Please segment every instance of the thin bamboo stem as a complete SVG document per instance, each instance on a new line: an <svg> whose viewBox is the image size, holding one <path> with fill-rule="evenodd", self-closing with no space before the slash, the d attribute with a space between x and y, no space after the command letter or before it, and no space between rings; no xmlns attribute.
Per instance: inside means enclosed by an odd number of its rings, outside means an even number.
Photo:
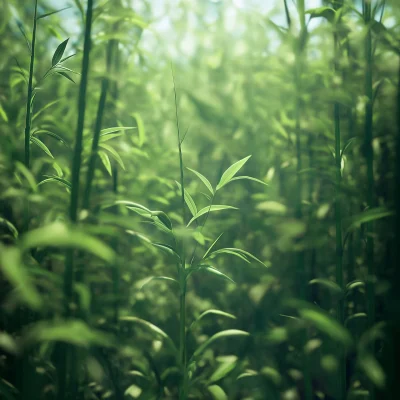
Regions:
<svg viewBox="0 0 400 400"><path fill-rule="evenodd" d="M25 141L25 155L24 159L25 165L29 170L30 166L30 144L31 122L32 103L33 89L33 79L34 69L35 53L36 41L37 19L37 12L38 0L35 0L35 4L32 35L31 48L30 64L29 69L28 88L26 106L26 112L25 133L24 137Z"/></svg>

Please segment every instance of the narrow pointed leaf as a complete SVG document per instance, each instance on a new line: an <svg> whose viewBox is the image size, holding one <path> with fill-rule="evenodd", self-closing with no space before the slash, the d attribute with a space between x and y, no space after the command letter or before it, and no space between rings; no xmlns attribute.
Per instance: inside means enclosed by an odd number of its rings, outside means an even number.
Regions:
<svg viewBox="0 0 400 400"><path fill-rule="evenodd" d="M43 14L37 17L37 20L45 18L52 15L63 11L72 7L67 7L54 11Z"/></svg>
<svg viewBox="0 0 400 400"><path fill-rule="evenodd" d="M162 250L168 254L173 256L174 257L179 261L181 261L181 259L179 255L173 247L169 245L160 243L153 243L154 246L161 249Z"/></svg>
<svg viewBox="0 0 400 400"><path fill-rule="evenodd" d="M101 143L99 143L99 147L100 147L108 151L117 162L123 170L125 170L125 166L120 156L116 150L114 148L107 144Z"/></svg>
<svg viewBox="0 0 400 400"><path fill-rule="evenodd" d="M139 147L142 147L145 142L146 138L145 128L144 125L143 120L139 113L133 113L132 116L135 119L137 126L139 138Z"/></svg>
<svg viewBox="0 0 400 400"><path fill-rule="evenodd" d="M210 192L213 196L214 194L214 190L211 184L207 178L203 175L197 171L193 169L189 168L187 168L188 170L192 172L197 176L200 178L200 179L204 184Z"/></svg>
<svg viewBox="0 0 400 400"><path fill-rule="evenodd" d="M209 206L205 207L199 211L197 213L189 222L187 225L188 226L194 221L203 215L208 213L209 212L222 211L220 210L232 209L237 210L237 208L235 207L224 205L212 205L211 207Z"/></svg>
<svg viewBox="0 0 400 400"><path fill-rule="evenodd" d="M69 74L63 71L57 71L56 73L64 77L70 81L74 83L76 83Z"/></svg>
<svg viewBox="0 0 400 400"><path fill-rule="evenodd" d="M57 65L62 58L63 55L69 40L69 38L68 38L59 45L54 53L53 57L52 58L52 66L53 66Z"/></svg>
<svg viewBox="0 0 400 400"><path fill-rule="evenodd" d="M34 136L31 136L30 140L49 156L52 158L54 158L52 154L48 148L41 140Z"/></svg>
<svg viewBox="0 0 400 400"><path fill-rule="evenodd" d="M207 315L216 315L221 316L232 319L236 319L236 317L232 314L220 310L214 309L209 309L211 310L207 310L200 314L192 323L189 328L189 330L193 329L194 326Z"/></svg>
<svg viewBox="0 0 400 400"><path fill-rule="evenodd" d="M208 255L212 249L221 237L223 234L222 232L215 240L208 249L203 256L202 259L206 259Z"/></svg>
<svg viewBox="0 0 400 400"><path fill-rule="evenodd" d="M103 164L110 176L112 176L112 169L110 160L108 156L108 154L101 150L100 151L99 149L98 154Z"/></svg>
<svg viewBox="0 0 400 400"><path fill-rule="evenodd" d="M120 320L123 321L132 322L140 325L145 327L154 333L158 336L164 339L169 346L176 352L177 352L176 346L175 345L171 338L162 329L151 323L145 320L136 317L130 316L124 316L126 317L121 317Z"/></svg>
<svg viewBox="0 0 400 400"><path fill-rule="evenodd" d="M184 199L193 217L194 216L197 214L197 208L195 203L193 199L187 190L185 188L184 193ZM181 189L181 185L179 182L175 181L179 189L180 191Z"/></svg>
<svg viewBox="0 0 400 400"><path fill-rule="evenodd" d="M232 283L235 283L231 278L217 269L209 265L201 265L199 268L199 270L203 270L210 273L215 275L226 280L227 280Z"/></svg>
<svg viewBox="0 0 400 400"><path fill-rule="evenodd" d="M244 158L231 165L223 174L216 188L216 191L220 189L232 180L232 179L236 174L243 166L251 156L248 156Z"/></svg>
<svg viewBox="0 0 400 400"><path fill-rule="evenodd" d="M153 277L146 278L145 282L141 284L139 291L140 290L141 290L147 285L151 282L156 280L160 280L164 281L171 282L175 283L179 285L179 282L175 279L169 277L163 276L151 276Z"/></svg>
<svg viewBox="0 0 400 400"><path fill-rule="evenodd" d="M115 133L118 132L132 129L136 129L136 127L109 127L111 128L106 128L101 130L100 135L101 136L107 135L111 133Z"/></svg>
<svg viewBox="0 0 400 400"><path fill-rule="evenodd" d="M251 335L247 332L241 330L231 329L229 330L225 330L217 333L212 336L207 340L199 347L196 350L193 355L193 357L197 357L201 355L207 347L208 347L212 344L217 340L230 337L244 336L248 336Z"/></svg>
<svg viewBox="0 0 400 400"><path fill-rule="evenodd" d="M72 189L72 185L71 182L63 178L56 176L45 175L47 178L40 182L39 182L38 186L39 186L45 183L53 182L57 182L62 185L69 189Z"/></svg>
<svg viewBox="0 0 400 400"><path fill-rule="evenodd" d="M228 397L221 387L217 385L212 385L207 388L211 395L213 399L214 400L228 400Z"/></svg>

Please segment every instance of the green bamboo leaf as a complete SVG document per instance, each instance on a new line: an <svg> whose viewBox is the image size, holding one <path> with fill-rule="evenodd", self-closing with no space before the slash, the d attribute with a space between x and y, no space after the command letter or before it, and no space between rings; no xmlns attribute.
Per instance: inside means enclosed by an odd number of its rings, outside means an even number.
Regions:
<svg viewBox="0 0 400 400"><path fill-rule="evenodd" d="M194 326L198 324L198 322L208 315L216 315L221 316L232 319L236 319L236 317L232 314L220 310L214 309L209 309L200 314L192 323L189 328L189 330L192 330Z"/></svg>
<svg viewBox="0 0 400 400"><path fill-rule="evenodd" d="M250 263L246 256L237 251L227 248L223 248L210 253L209 257L211 257L215 256L219 254L228 254L233 255L243 260L248 263Z"/></svg>
<svg viewBox="0 0 400 400"><path fill-rule="evenodd" d="M185 189L184 190L184 199L193 217L197 214L197 208L195 203L189 192ZM181 190L181 185L179 182L175 181L177 185L179 190Z"/></svg>
<svg viewBox="0 0 400 400"><path fill-rule="evenodd" d="M234 177L229 181L231 182L237 180L251 180L264 185L267 186L268 186L268 184L264 182L259 179L253 177L247 176L236 176L238 177Z"/></svg>
<svg viewBox="0 0 400 400"><path fill-rule="evenodd" d="M53 55L52 60L52 65L53 67L58 64L60 60L61 60L67 45L69 40L69 38L68 38L59 45Z"/></svg>
<svg viewBox="0 0 400 400"><path fill-rule="evenodd" d="M15 163L16 169L16 170L22 174L28 183L31 188L33 192L37 192L37 184L35 178L30 170L25 167L25 165L18 161Z"/></svg>
<svg viewBox="0 0 400 400"><path fill-rule="evenodd" d="M47 104L43 107L37 112L33 115L32 120L33 121L37 119L44 111L58 103L61 100L57 99Z"/></svg>
<svg viewBox="0 0 400 400"><path fill-rule="evenodd" d="M229 281L230 282L235 283L230 277L210 265L201 265L196 269L199 270L203 270L210 273Z"/></svg>
<svg viewBox="0 0 400 400"><path fill-rule="evenodd" d="M309 284L313 285L316 284L321 286L329 290L335 294L341 296L343 295L343 291L338 284L328 279L318 278L309 281Z"/></svg>
<svg viewBox="0 0 400 400"><path fill-rule="evenodd" d="M356 281L349 282L346 286L346 292L349 293L354 290L360 288L365 288L365 282L360 280L354 280Z"/></svg>
<svg viewBox="0 0 400 400"><path fill-rule="evenodd" d="M47 178L40 182L39 182L38 186L43 185L41 184L52 182L56 182L64 186L70 190L72 189L72 185L71 182L65 179L58 176L52 175L43 175Z"/></svg>
<svg viewBox="0 0 400 400"><path fill-rule="evenodd" d="M14 225L9 221L7 219L0 217L0 225L4 226L7 228L14 238L17 238L18 236L18 231Z"/></svg>
<svg viewBox="0 0 400 400"><path fill-rule="evenodd" d="M49 225L30 231L22 236L20 245L22 250L27 250L32 248L47 247L74 248L88 252L99 257L108 262L112 262L115 257L113 250L111 249L98 239L87 234L80 228L74 227L70 227L60 222L56 222Z"/></svg>
<svg viewBox="0 0 400 400"><path fill-rule="evenodd" d="M214 190L211 184L207 178L200 173L193 169L187 167L188 170L192 172L197 176L199 177L199 178L204 184L213 196L214 194Z"/></svg>
<svg viewBox="0 0 400 400"><path fill-rule="evenodd" d="M346 231L348 233L354 230L359 228L363 224L394 215L393 211L389 210L384 207L375 207L377 208L370 209L363 212L354 216L349 219L349 225Z"/></svg>
<svg viewBox="0 0 400 400"><path fill-rule="evenodd" d="M202 258L203 260L207 258L208 255L212 249L221 237L223 234L222 232L215 240L207 250L203 256Z"/></svg>
<svg viewBox="0 0 400 400"><path fill-rule="evenodd" d="M139 147L142 147L146 140L146 136L145 129L144 125L143 120L139 113L133 113L132 116L135 119L137 126L139 138Z"/></svg>
<svg viewBox="0 0 400 400"><path fill-rule="evenodd" d="M112 169L110 160L108 156L104 151L100 150L99 149L98 154L105 168L109 174L111 177L112 175Z"/></svg>
<svg viewBox="0 0 400 400"><path fill-rule="evenodd" d="M214 400L228 400L228 398L226 394L220 386L216 385L212 385L207 388L211 395L213 399Z"/></svg>
<svg viewBox="0 0 400 400"><path fill-rule="evenodd" d="M178 352L174 343L167 333L165 333L162 329L151 323L145 320L135 317L129 316L120 317L120 321L132 322L140 325L145 327L163 339L164 339L171 349L175 352Z"/></svg>
<svg viewBox="0 0 400 400"><path fill-rule="evenodd" d="M116 150L112 147L109 145L103 143L99 143L99 145L98 146L108 151L117 162L123 170L125 170L125 166L120 156Z"/></svg>
<svg viewBox="0 0 400 400"><path fill-rule="evenodd" d="M6 400L15 400L19 398L19 393L17 389L10 383L2 378L0 378L0 394L5 397L3 398Z"/></svg>
<svg viewBox="0 0 400 400"><path fill-rule="evenodd" d="M360 367L375 386L382 389L385 385L386 378L385 373L382 367L373 355L369 353L364 353L359 356L358 363Z"/></svg>
<svg viewBox="0 0 400 400"><path fill-rule="evenodd" d="M77 55L75 54L77 53L70 55L61 59L59 63L60 64Z"/></svg>
<svg viewBox="0 0 400 400"><path fill-rule="evenodd" d="M189 222L187 225L188 226L194 221L203 215L208 213L209 212L222 211L220 210L232 209L237 210L238 208L230 206L222 205L211 205L213 206L209 206L205 207L199 211L197 213Z"/></svg>
<svg viewBox="0 0 400 400"><path fill-rule="evenodd" d="M8 281L16 288L18 295L23 302L31 308L38 311L42 305L42 300L39 293L33 283L26 268L23 264L21 251L18 248L9 246L3 246L0 242L0 269Z"/></svg>
<svg viewBox="0 0 400 400"><path fill-rule="evenodd" d="M69 74L63 71L56 71L56 73L64 77L70 81L74 83L76 83Z"/></svg>
<svg viewBox="0 0 400 400"><path fill-rule="evenodd" d="M8 117L4 109L0 103L0 117L6 122L8 122Z"/></svg>
<svg viewBox="0 0 400 400"><path fill-rule="evenodd" d="M208 384L214 383L226 377L230 372L234 370L237 365L237 361L225 362L218 366L211 376L208 381Z"/></svg>
<svg viewBox="0 0 400 400"><path fill-rule="evenodd" d="M217 191L231 181L234 176L243 166L251 156L252 155L250 155L233 164L224 172L216 188L216 192Z"/></svg>
<svg viewBox="0 0 400 400"><path fill-rule="evenodd" d="M175 283L179 285L179 282L175 279L169 277L163 276L152 276L145 279L144 282L142 280L141 283L139 290L141 290L147 285L151 282L157 280L161 280Z"/></svg>
<svg viewBox="0 0 400 400"><path fill-rule="evenodd" d="M72 7L69 7L71 6L67 7L54 11L43 14L37 17L37 20L45 18L52 15L63 11Z"/></svg>
<svg viewBox="0 0 400 400"><path fill-rule="evenodd" d="M104 347L112 347L114 343L113 339L109 334L90 328L84 321L71 319L69 320L41 321L28 328L23 334L21 341L24 346L30 346L42 342L55 341L69 343L78 346L87 348L93 345Z"/></svg>
<svg viewBox="0 0 400 400"><path fill-rule="evenodd" d="M172 224L167 214L162 211L151 211L151 216L155 222L159 221L163 225L170 231L172 230Z"/></svg>
<svg viewBox="0 0 400 400"><path fill-rule="evenodd" d="M44 134L53 138L59 141L67 147L71 147L69 145L62 137L55 133L51 131L44 129L37 129L32 135L32 136L36 136L40 134Z"/></svg>
<svg viewBox="0 0 400 400"><path fill-rule="evenodd" d="M229 330L225 330L217 333L212 336L198 347L195 352L194 351L193 357L198 357L203 353L205 349L215 342L215 341L223 338L241 336L247 336L251 335L247 332L241 330L231 329Z"/></svg>
<svg viewBox="0 0 400 400"><path fill-rule="evenodd" d="M310 308L304 308L299 310L299 312L302 318L312 323L318 329L333 339L333 340L341 342L344 346L350 346L352 343L352 338L350 334L347 329L346 329L334 319L329 315L321 310Z"/></svg>
<svg viewBox="0 0 400 400"><path fill-rule="evenodd" d="M43 151L52 158L54 158L52 154L48 148L41 140L34 136L31 136L30 141L36 145Z"/></svg>
<svg viewBox="0 0 400 400"><path fill-rule="evenodd" d="M121 132L132 129L136 129L136 127L109 127L111 128L106 128L101 130L100 132L100 136L104 136L113 133Z"/></svg>
<svg viewBox="0 0 400 400"><path fill-rule="evenodd" d="M155 247L159 248L168 254L173 256L174 257L179 261L181 261L181 259L179 255L173 247L169 245L160 243L152 243Z"/></svg>
<svg viewBox="0 0 400 400"><path fill-rule="evenodd" d="M320 8L315 8L307 10L305 13L310 15L311 18L321 18L321 17L326 19L330 22L333 22L335 18L336 14L336 12L333 8L329 7L318 7Z"/></svg>
<svg viewBox="0 0 400 400"><path fill-rule="evenodd" d="M341 152L340 156L342 159L347 149L351 147L352 145L356 140L356 138L354 137L349 139L348 139L345 144Z"/></svg>

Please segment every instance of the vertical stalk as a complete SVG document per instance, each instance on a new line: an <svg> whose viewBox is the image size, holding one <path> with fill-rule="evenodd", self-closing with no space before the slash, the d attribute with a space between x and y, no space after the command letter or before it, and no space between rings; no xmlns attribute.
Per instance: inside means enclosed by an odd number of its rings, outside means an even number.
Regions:
<svg viewBox="0 0 400 400"><path fill-rule="evenodd" d="M30 143L31 121L31 114L33 90L33 78L34 70L35 52L36 40L37 18L37 10L38 0L35 0L35 4L32 35L30 62L28 84L28 88L26 106L26 111L25 134L24 138L25 140L25 154L24 159L25 165L29 170L30 166Z"/></svg>
<svg viewBox="0 0 400 400"><path fill-rule="evenodd" d="M186 400L187 396L187 382L186 359L186 281L185 248L184 243L182 240L181 251L181 264L179 270L180 298L179 327L179 358L181 366L181 384L179 392L179 400ZM171 65L171 67L174 89L175 112L179 155L180 173L181 197L181 202L183 223L185 224L186 218L184 191L184 173L183 166L182 143L180 132L179 118L178 113L178 107L176 87L174 73Z"/></svg>
<svg viewBox="0 0 400 400"><path fill-rule="evenodd" d="M96 118L93 138L90 158L89 161L84 194L83 201L83 209L89 209L90 205L90 198L97 157L98 146L104 111L107 98L108 91L109 85L109 80L108 76L111 71L111 64L114 46L114 40L109 40L107 47L106 54L106 77L103 78L101 84L101 91L98 106Z"/></svg>
<svg viewBox="0 0 400 400"><path fill-rule="evenodd" d="M294 74L296 93L295 118L296 150L297 167L296 168L296 196L295 215L298 220L303 219L302 204L303 185L301 172L302 168L301 118L303 109L302 94L302 73L304 65L304 51L307 39L307 29L305 21L305 0L297 0L297 7L300 23L300 30L299 35L295 43L296 47L295 52L295 66ZM305 271L305 252L302 250L297 253L296 267L297 275L297 280L300 284L300 296L303 300L307 299L308 280ZM310 367L308 355L303 353L304 371L304 396L305 400L313 400L313 391ZM308 339L308 332L305 332L303 337L304 345Z"/></svg>
<svg viewBox="0 0 400 400"><path fill-rule="evenodd" d="M341 150L341 135L340 104L335 100L334 107L334 121L335 143L335 217L336 239L336 282L343 291L343 262L342 219L341 196L341 163L342 159ZM339 388L340 398L345 399L346 395L346 383L345 385L346 373L345 356L341 348L340 354L339 375ZM338 71L338 60L340 56L339 41L337 30L335 25L334 40L334 65L335 75ZM337 318L340 324L344 325L344 302L343 298L340 298L337 305Z"/></svg>
<svg viewBox="0 0 400 400"><path fill-rule="evenodd" d="M367 33L365 41L365 60L366 64L365 81L365 93L367 100L365 108L365 122L364 143L367 168L367 206L370 208L374 206L374 199L373 152L372 144L373 136L373 95L372 72L373 63L372 56L372 35L371 31L372 13L370 0L363 0L364 17L364 21L367 29ZM368 272L367 291L367 300L368 322L369 327L373 326L375 319L375 304L373 279L375 271L374 264L374 243L372 235L373 229L372 223L366 223L366 252Z"/></svg>
<svg viewBox="0 0 400 400"><path fill-rule="evenodd" d="M78 102L78 116L75 145L73 157L72 170L72 181L69 215L71 223L77 223L79 195L79 180L81 164L83 133L85 117L86 100L86 96L88 81L89 59L91 44L91 33L93 9L93 0L88 0L86 16L84 43L81 77ZM58 382L59 382L58 395L58 400L70 399L74 397L73 393L76 382L75 376L77 372L73 361L76 359L71 348L70 354L72 362L68 363L68 351L69 347L62 345L60 358L61 364L59 369ZM73 299L74 265L74 252L72 249L67 251L66 258L64 276L64 286L65 316L70 318L71 314L70 304Z"/></svg>

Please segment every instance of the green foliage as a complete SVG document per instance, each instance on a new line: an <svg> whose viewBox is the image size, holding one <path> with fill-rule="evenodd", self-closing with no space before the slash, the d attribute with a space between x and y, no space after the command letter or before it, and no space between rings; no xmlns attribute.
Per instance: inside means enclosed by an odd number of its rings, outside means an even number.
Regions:
<svg viewBox="0 0 400 400"><path fill-rule="evenodd" d="M400 9L396 1L231 1L130 2L125 0L56 2L48 0L14 1L0 1L0 276L0 398L61 400L78 399L216 400L237 399L398 399L396 341L399 332L397 266L399 233L395 223L398 219L399 123L394 99L399 96Z"/></svg>

